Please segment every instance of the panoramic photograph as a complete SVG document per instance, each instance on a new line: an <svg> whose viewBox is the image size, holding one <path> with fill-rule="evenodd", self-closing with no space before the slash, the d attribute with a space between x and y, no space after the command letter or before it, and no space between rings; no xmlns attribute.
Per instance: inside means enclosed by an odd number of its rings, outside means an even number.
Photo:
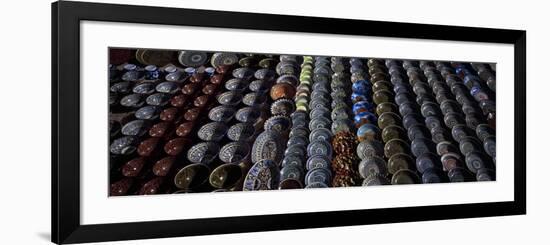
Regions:
<svg viewBox="0 0 550 245"><path fill-rule="evenodd" d="M108 123L110 196L327 188L345 187L374 188L384 185L496 181L496 64L461 61L408 60L362 57L321 56L302 54L274 54L111 47L109 51L108 79L109 107Z"/></svg>

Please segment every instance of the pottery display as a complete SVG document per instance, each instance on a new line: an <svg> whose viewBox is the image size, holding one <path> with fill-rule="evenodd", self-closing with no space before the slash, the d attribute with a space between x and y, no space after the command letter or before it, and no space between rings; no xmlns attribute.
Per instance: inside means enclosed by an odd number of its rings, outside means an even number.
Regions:
<svg viewBox="0 0 550 245"><path fill-rule="evenodd" d="M325 188L359 186L369 188L380 185L435 183L496 180L496 140L495 66L479 63L403 60L376 58L345 57L198 51L188 50L124 49L112 48L108 70L109 115L108 120L110 187L110 196L150 194L247 191Z"/></svg>

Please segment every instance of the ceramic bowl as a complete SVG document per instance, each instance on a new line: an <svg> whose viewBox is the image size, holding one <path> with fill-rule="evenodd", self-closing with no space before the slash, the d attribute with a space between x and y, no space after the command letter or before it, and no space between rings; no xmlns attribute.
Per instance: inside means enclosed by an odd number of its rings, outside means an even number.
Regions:
<svg viewBox="0 0 550 245"><path fill-rule="evenodd" d="M174 183L176 187L185 190L191 190L199 187L206 183L209 178L210 168L203 164L190 164L178 171L174 178Z"/></svg>
<svg viewBox="0 0 550 245"><path fill-rule="evenodd" d="M309 184L319 182L323 183L328 186L330 183L332 179L332 175L329 169L325 168L315 168L308 171L305 177L305 184L307 185L311 185Z"/></svg>
<svg viewBox="0 0 550 245"><path fill-rule="evenodd" d="M275 78L276 76L276 72L272 70L263 68L265 69L259 69L254 73L254 77L257 79L264 80L271 80Z"/></svg>
<svg viewBox="0 0 550 245"><path fill-rule="evenodd" d="M356 133L359 140L360 141L367 140L371 140L378 139L380 135L380 129L377 127L375 122L366 121L365 123L363 120L363 124L358 124L362 126L358 128ZM357 126L357 119L355 125Z"/></svg>
<svg viewBox="0 0 550 245"><path fill-rule="evenodd" d="M372 85L369 81L365 80L359 80L352 84L352 91L359 94L366 94L370 93Z"/></svg>
<svg viewBox="0 0 550 245"><path fill-rule="evenodd" d="M164 149L165 153L169 155L176 156L182 153L184 149L185 149L191 144L191 140L187 138L181 137L178 137L171 139L164 145Z"/></svg>
<svg viewBox="0 0 550 245"><path fill-rule="evenodd" d="M135 112L135 117L138 119L149 120L153 120L159 117L159 116L161 112L161 107L157 106L151 106L150 105L142 107Z"/></svg>
<svg viewBox="0 0 550 245"><path fill-rule="evenodd" d="M235 78L228 80L225 84L225 88L230 91L241 92L243 92L248 87L249 83L242 79L236 78Z"/></svg>
<svg viewBox="0 0 550 245"><path fill-rule="evenodd" d="M292 165L297 166L301 168L304 168L305 164L305 156L301 156L293 154L289 155L285 155L285 156L282 161L281 166L283 168L287 166L291 166Z"/></svg>
<svg viewBox="0 0 550 245"><path fill-rule="evenodd" d="M143 104L143 97L139 94L129 94L131 95L124 96L120 101L120 103L122 106L129 107L137 108L142 106Z"/></svg>
<svg viewBox="0 0 550 245"><path fill-rule="evenodd" d="M289 116L296 108L295 104L292 100L286 99L280 99L272 103L270 110L272 115L282 115Z"/></svg>
<svg viewBox="0 0 550 245"><path fill-rule="evenodd" d="M266 130L258 135L256 139L253 144L252 150L251 157L252 162L257 162L263 159L267 159L272 161L278 165L283 157L284 151L286 147L285 142L282 135L278 131L272 130Z"/></svg>
<svg viewBox="0 0 550 245"><path fill-rule="evenodd" d="M170 101L171 97L169 94L163 93L156 93L149 95L146 99L146 103L149 105L162 106L166 105Z"/></svg>
<svg viewBox="0 0 550 245"><path fill-rule="evenodd" d="M257 58L254 56L248 56L241 58L238 63L242 67L250 67L254 66L257 62Z"/></svg>
<svg viewBox="0 0 550 245"><path fill-rule="evenodd" d="M308 156L310 156L319 155L319 154L328 156L330 159L332 156L332 148L331 144L327 141L321 140L311 141L307 148L307 152Z"/></svg>
<svg viewBox="0 0 550 245"><path fill-rule="evenodd" d="M248 86L250 91L259 93L264 94L268 91L269 91L272 83L268 81L264 80L254 80Z"/></svg>
<svg viewBox="0 0 550 245"><path fill-rule="evenodd" d="M212 187L223 189L230 189L236 186L241 181L243 177L243 173L241 168L237 165L233 164L222 164L214 169L209 176L209 182Z"/></svg>
<svg viewBox="0 0 550 245"><path fill-rule="evenodd" d="M185 66L194 67L199 67L203 65L207 62L208 58L208 56L206 52L194 51L179 51L178 54L178 59L179 63Z"/></svg>
<svg viewBox="0 0 550 245"><path fill-rule="evenodd" d="M218 95L216 98L217 100L221 105L234 106L240 103L241 102L243 97L241 93L236 91L228 91Z"/></svg>
<svg viewBox="0 0 550 245"><path fill-rule="evenodd" d="M277 189L279 182L280 178L280 174L278 170L277 164L273 161L268 159L264 159L257 162L252 166L246 175L244 180L243 187L243 191L266 190L270 190Z"/></svg>
<svg viewBox="0 0 550 245"><path fill-rule="evenodd" d="M410 155L402 153L398 153L389 158L387 164L388 171L390 174L394 174L398 171L402 169L408 169L410 170L415 169L415 161Z"/></svg>
<svg viewBox="0 0 550 245"><path fill-rule="evenodd" d="M261 111L256 107L245 107L240 109L236 112L235 117L238 121L245 123L252 123L258 120L258 119L261 115Z"/></svg>
<svg viewBox="0 0 550 245"><path fill-rule="evenodd" d="M238 123L234 125L233 125L228 129L227 134L228 138L233 141L247 141L251 140L253 136L254 136L256 131L252 123Z"/></svg>
<svg viewBox="0 0 550 245"><path fill-rule="evenodd" d="M235 108L229 106L221 105L222 106L213 107L215 108L211 109L208 115L209 119L213 121L219 122L223 122L227 123L228 122L234 117L235 113Z"/></svg>
<svg viewBox="0 0 550 245"><path fill-rule="evenodd" d="M110 146L110 152L114 154L118 154L127 155L132 154L136 150L138 142L138 137L134 136L124 136L113 141Z"/></svg>
<svg viewBox="0 0 550 245"><path fill-rule="evenodd" d="M211 122L209 123L204 125L199 129L197 134L200 139L206 141L212 141L216 142L221 140L225 135L228 129L227 125L223 123L219 122Z"/></svg>
<svg viewBox="0 0 550 245"><path fill-rule="evenodd" d="M132 81L132 82L136 81L140 79L140 73L138 71L134 70L130 71L128 71L123 74L122 79L124 81Z"/></svg>
<svg viewBox="0 0 550 245"><path fill-rule="evenodd" d="M374 104L370 102L366 101L360 101L353 104L352 110L354 114L358 114L364 112L373 112L374 110Z"/></svg>
<svg viewBox="0 0 550 245"><path fill-rule="evenodd" d="M282 83L284 83L289 84L293 86L297 86L299 83L300 82L298 78L294 75L283 75L279 77L278 77L276 81L277 84Z"/></svg>
<svg viewBox="0 0 550 245"><path fill-rule="evenodd" d="M312 142L318 140L326 141L330 142L332 139L332 133L329 129L325 128L318 128L311 131L311 133L309 135L309 141Z"/></svg>
<svg viewBox="0 0 550 245"><path fill-rule="evenodd" d="M358 145L356 151L357 155L360 159L364 159L368 157L375 156L383 157L384 153L384 145L382 142L375 140L364 140L366 141L361 141Z"/></svg>
<svg viewBox="0 0 550 245"><path fill-rule="evenodd" d="M252 106L256 106L264 104L267 100L267 96L261 93L256 92L252 92L245 95L242 100L245 105Z"/></svg>
<svg viewBox="0 0 550 245"><path fill-rule="evenodd" d="M319 155L314 155L308 158L307 162L306 163L306 168L307 170L311 170L317 168L330 168L331 164L331 160L325 155L322 155L318 154Z"/></svg>
<svg viewBox="0 0 550 245"><path fill-rule="evenodd" d="M235 78L239 78L244 80L248 80L253 77L255 72L253 69L246 67L241 67L243 68L238 68L234 70L233 70L232 74Z"/></svg>
<svg viewBox="0 0 550 245"><path fill-rule="evenodd" d="M371 175L378 174L384 176L388 175L388 170L386 164L386 160L385 162L383 158L375 156L371 156L364 159L359 164L359 173L364 179Z"/></svg>
<svg viewBox="0 0 550 245"><path fill-rule="evenodd" d="M238 164L244 162L249 161L250 149L249 145L245 143L241 142L230 142L222 147L220 150L219 155L220 160L224 162L225 163Z"/></svg>
<svg viewBox="0 0 550 245"><path fill-rule="evenodd" d="M110 87L110 91L119 94L126 94L130 92L131 84L131 82L127 81L122 81L124 82L119 82L115 83Z"/></svg>
<svg viewBox="0 0 550 245"><path fill-rule="evenodd" d="M150 122L145 120L134 120L127 123L123 126L121 130L122 134L129 136L141 136L145 134L148 130L150 126Z"/></svg>
<svg viewBox="0 0 550 245"><path fill-rule="evenodd" d="M391 185L398 184L416 184L420 183L420 178L414 171L407 169L401 169L393 174L391 181Z"/></svg>
<svg viewBox="0 0 550 245"><path fill-rule="evenodd" d="M179 71L175 71L175 72L170 73L165 76L165 80L171 82L176 82L183 78L184 76L183 72Z"/></svg>
<svg viewBox="0 0 550 245"><path fill-rule="evenodd" d="M408 154L410 150L408 143L401 139L393 139L385 143L384 150L384 155L388 158L389 158L395 154L402 153L406 153Z"/></svg>
<svg viewBox="0 0 550 245"><path fill-rule="evenodd" d="M372 100L375 102L373 103L380 104L386 102L393 102L394 94L389 90L378 90L377 92L373 93L372 98Z"/></svg>
<svg viewBox="0 0 550 245"><path fill-rule="evenodd" d="M137 85L132 89L133 92L139 94L151 94L155 92L155 87L154 83L149 82L145 82Z"/></svg>
<svg viewBox="0 0 550 245"><path fill-rule="evenodd" d="M236 53L216 53L212 55L211 61L211 65L216 68L223 66L230 66L238 62L239 59Z"/></svg>
<svg viewBox="0 0 550 245"><path fill-rule="evenodd" d="M291 119L289 117L285 116L273 116L269 118L269 119L265 121L264 126L264 130L273 130L285 135L288 133L292 125Z"/></svg>
<svg viewBox="0 0 550 245"><path fill-rule="evenodd" d="M303 185L299 180L291 178L287 178L289 179L283 179L279 184L279 189L300 189L304 188Z"/></svg>
<svg viewBox="0 0 550 245"><path fill-rule="evenodd" d="M386 113L382 113L378 118L378 124L381 129L383 129L386 127L393 125L400 125L401 123L401 118L398 114L391 112L384 112Z"/></svg>
<svg viewBox="0 0 550 245"><path fill-rule="evenodd" d="M440 160L439 156L438 158L434 153L426 152L421 155L419 155L416 159L416 167L418 172L423 173L427 170L433 168L442 168Z"/></svg>
<svg viewBox="0 0 550 245"><path fill-rule="evenodd" d="M218 144L211 142L202 142L191 147L187 153L187 157L190 162L195 163L208 164L212 162L216 157L218 154L220 150Z"/></svg>
<svg viewBox="0 0 550 245"><path fill-rule="evenodd" d="M303 177L303 173L304 175L302 168L299 166L293 165L290 165L283 167L280 172L280 179L283 180L290 179L294 179L300 181Z"/></svg>
<svg viewBox="0 0 550 245"><path fill-rule="evenodd" d="M281 99L279 98L293 99L296 92L296 91L295 87L289 84L285 83L278 83L271 87L270 94L271 98L274 100Z"/></svg>

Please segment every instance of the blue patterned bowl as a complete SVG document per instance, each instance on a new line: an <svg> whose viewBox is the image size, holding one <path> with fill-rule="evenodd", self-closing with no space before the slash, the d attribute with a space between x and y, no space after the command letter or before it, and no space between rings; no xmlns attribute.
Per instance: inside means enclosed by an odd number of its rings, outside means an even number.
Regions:
<svg viewBox="0 0 550 245"><path fill-rule="evenodd" d="M375 115L373 113L369 112L361 112L354 117L354 122L356 126L356 127L360 127L365 124L372 124L376 125L377 123L377 119Z"/></svg>
<svg viewBox="0 0 550 245"><path fill-rule="evenodd" d="M367 101L359 101L353 105L353 109L352 109L354 114L358 114L364 112L373 112L375 107L374 108L374 104Z"/></svg>
<svg viewBox="0 0 550 245"><path fill-rule="evenodd" d="M372 89L372 85L369 81L365 80L359 80L352 84L352 91L361 94L368 94Z"/></svg>
<svg viewBox="0 0 550 245"><path fill-rule="evenodd" d="M352 102L355 103L362 101L369 101L369 99L366 95L357 93L353 92L355 93L352 93L351 98Z"/></svg>
<svg viewBox="0 0 550 245"><path fill-rule="evenodd" d="M362 141L366 139L371 140L372 140L376 139L380 133L380 129L376 126L373 124L364 124L357 130L357 134L359 141Z"/></svg>

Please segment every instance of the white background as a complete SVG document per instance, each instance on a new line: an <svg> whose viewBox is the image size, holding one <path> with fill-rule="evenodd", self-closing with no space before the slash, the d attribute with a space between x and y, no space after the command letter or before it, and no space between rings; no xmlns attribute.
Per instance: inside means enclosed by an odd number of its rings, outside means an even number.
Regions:
<svg viewBox="0 0 550 245"><path fill-rule="evenodd" d="M546 102L548 96L547 61L550 38L546 23L550 21L546 14L548 7L529 3L525 1L503 2L462 1L458 3L435 1L381 1L358 5L359 1L345 0L321 2L299 2L294 0L264 1L261 5L256 1L146 1L134 0L126 3L166 5L194 8L207 8L225 10L366 19L524 29L528 31L527 72L528 116L527 121L528 203L527 216L484 218L331 228L194 237L111 243L116 244L180 244L184 243L271 244L306 242L329 244L359 242L399 242L433 244L496 243L500 242L513 243L548 244L547 229L550 201L546 177L550 167L546 158L548 133L546 129L548 121ZM2 8L2 53L0 61L3 69L2 94L0 98L3 112L1 149L3 173L0 179L3 189L0 215L2 244L47 244L49 239L50 221L50 44L50 1L12 1Z"/></svg>
<svg viewBox="0 0 550 245"><path fill-rule="evenodd" d="M353 36L293 33L229 29L95 22L86 21L81 24L81 170L81 224L91 224L235 216L360 209L465 203L508 201L513 200L513 161L505 160L514 158L514 135L505 133L513 130L514 106L513 73L513 45L495 44ZM99 164L107 161L107 135L96 133L107 131L107 83L99 83L107 77L108 46L125 47L179 48L195 50L213 50L294 54L329 55L440 60L464 60L497 63L497 75L500 84L508 84L497 88L498 119L497 140L497 159L505 159L497 164L497 181L444 184L387 186L367 188L328 188L306 191L302 190L262 192L232 192L215 194L200 194L117 197L108 198L108 164ZM221 47L216 38L221 35L227 40ZM259 45L259 39L270 40L270 46ZM182 43L189 36L198 36ZM286 45L290 39L293 45ZM157 38L168 36L172 38Z"/></svg>

